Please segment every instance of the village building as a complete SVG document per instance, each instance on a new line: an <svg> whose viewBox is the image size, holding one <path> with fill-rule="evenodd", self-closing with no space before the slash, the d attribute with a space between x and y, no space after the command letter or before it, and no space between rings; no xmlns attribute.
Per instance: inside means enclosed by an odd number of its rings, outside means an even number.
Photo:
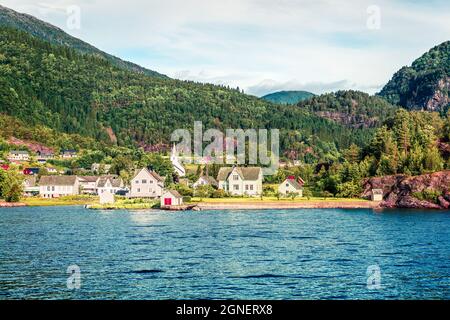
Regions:
<svg viewBox="0 0 450 320"><path fill-rule="evenodd" d="M38 151L36 152L37 156L37 160L38 162L43 164L47 162L47 160L50 160L54 158L54 153L49 151Z"/></svg>
<svg viewBox="0 0 450 320"><path fill-rule="evenodd" d="M101 195L105 193L116 194L118 191L123 190L124 184L123 185L123 180L119 177L111 176L108 176L104 177L100 177L97 182L97 189L96 191L98 195Z"/></svg>
<svg viewBox="0 0 450 320"><path fill-rule="evenodd" d="M218 188L218 183L216 179L214 177L210 176L202 176L192 185L194 189L200 186L209 185L215 188Z"/></svg>
<svg viewBox="0 0 450 320"><path fill-rule="evenodd" d="M65 196L76 195L80 194L80 189L79 178L76 176L41 176L39 183L39 193L41 197L46 198L56 198Z"/></svg>
<svg viewBox="0 0 450 320"><path fill-rule="evenodd" d="M40 170L40 168L26 168L23 170L23 174L26 175L38 175Z"/></svg>
<svg viewBox="0 0 450 320"><path fill-rule="evenodd" d="M142 168L133 178L132 177L130 190L126 196L130 198L158 198L162 195L164 187L164 179L155 172L146 168Z"/></svg>
<svg viewBox="0 0 450 320"><path fill-rule="evenodd" d="M217 180L219 189L221 189L233 195L241 195L256 196L261 195L263 190L262 185L263 176L261 167L222 167L219 171Z"/></svg>
<svg viewBox="0 0 450 320"><path fill-rule="evenodd" d="M56 168L50 167L46 167L48 168L45 168L49 174L57 174L58 172Z"/></svg>
<svg viewBox="0 0 450 320"><path fill-rule="evenodd" d="M70 159L75 158L77 157L77 153L76 150L62 150L61 155L63 159Z"/></svg>
<svg viewBox="0 0 450 320"><path fill-rule="evenodd" d="M374 201L383 201L383 190L381 189L372 189L371 194L371 200Z"/></svg>
<svg viewBox="0 0 450 320"><path fill-rule="evenodd" d="M111 165L109 164L105 164L94 163L91 167L91 172L95 174L108 174L111 168Z"/></svg>
<svg viewBox="0 0 450 320"><path fill-rule="evenodd" d="M99 203L103 205L106 204L114 204L115 202L115 194L110 192L102 192L100 193L99 194Z"/></svg>
<svg viewBox="0 0 450 320"><path fill-rule="evenodd" d="M300 177L297 181L294 176L290 176L278 186L278 192L283 195L287 196L291 194L295 194L300 197L303 197L303 188L304 182Z"/></svg>
<svg viewBox="0 0 450 320"><path fill-rule="evenodd" d="M98 176L79 176L79 181L80 185L81 193L86 194L90 194L92 195L97 194L97 182L99 178Z"/></svg>
<svg viewBox="0 0 450 320"><path fill-rule="evenodd" d="M183 197L175 190L169 190L165 192L164 192L161 197L161 206L162 208L166 207L175 206L179 206L183 204Z"/></svg>
<svg viewBox="0 0 450 320"><path fill-rule="evenodd" d="M29 161L30 159L30 155L28 151L27 151L14 150L9 152L8 157L7 157L9 161Z"/></svg>
<svg viewBox="0 0 450 320"><path fill-rule="evenodd" d="M39 194L39 187L36 182L37 181L36 176L31 176L26 178L25 178L23 182L23 194L26 196L34 196Z"/></svg>
<svg viewBox="0 0 450 320"><path fill-rule="evenodd" d="M174 171L176 172L179 177L184 177L186 174L186 170L182 164L179 158L177 150L175 145L174 143L170 158Z"/></svg>

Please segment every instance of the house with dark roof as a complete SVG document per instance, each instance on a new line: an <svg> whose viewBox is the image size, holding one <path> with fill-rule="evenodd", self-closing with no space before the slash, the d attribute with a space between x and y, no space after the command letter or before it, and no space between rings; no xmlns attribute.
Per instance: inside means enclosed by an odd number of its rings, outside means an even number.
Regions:
<svg viewBox="0 0 450 320"><path fill-rule="evenodd" d="M295 194L300 197L304 196L303 195L303 188L304 182L302 178L297 179L293 176L290 176L278 186L278 192L283 195L286 196L290 194Z"/></svg>
<svg viewBox="0 0 450 320"><path fill-rule="evenodd" d="M130 198L158 198L162 195L164 187L164 179L160 176L154 171L147 168L143 168L137 172L131 180L129 194L128 192L126 196Z"/></svg>
<svg viewBox="0 0 450 320"><path fill-rule="evenodd" d="M13 150L9 152L8 157L7 157L9 161L29 161L30 159L30 155L28 151L14 150Z"/></svg>
<svg viewBox="0 0 450 320"><path fill-rule="evenodd" d="M214 177L204 175L206 176L202 176L192 185L194 189L200 186L207 185L213 186L214 188L218 188L218 183L216 179Z"/></svg>
<svg viewBox="0 0 450 320"><path fill-rule="evenodd" d="M63 159L70 159L75 158L77 157L77 153L76 150L62 150L61 155Z"/></svg>
<svg viewBox="0 0 450 320"><path fill-rule="evenodd" d="M222 167L219 171L217 179L218 183L218 188L228 192L233 195L241 195L256 196L261 195L263 190L262 185L263 178L262 169L259 167Z"/></svg>
<svg viewBox="0 0 450 320"><path fill-rule="evenodd" d="M65 196L76 195L80 194L80 187L79 178L76 176L41 176L39 183L39 193L41 197L46 198L57 198Z"/></svg>
<svg viewBox="0 0 450 320"><path fill-rule="evenodd" d="M122 190L124 186L123 181L120 177L112 176L103 176L105 177L100 177L97 182L97 194L100 195L106 193L116 194L119 190Z"/></svg>

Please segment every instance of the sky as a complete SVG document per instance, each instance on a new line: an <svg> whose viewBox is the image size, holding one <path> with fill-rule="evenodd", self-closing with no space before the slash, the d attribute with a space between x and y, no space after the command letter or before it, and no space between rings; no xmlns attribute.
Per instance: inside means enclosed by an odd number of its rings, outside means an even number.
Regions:
<svg viewBox="0 0 450 320"><path fill-rule="evenodd" d="M360 90L372 94L378 92L397 70L413 61L431 48L450 39L450 0L349 0L343 1L321 0L80 0L0 0L0 4L20 12L27 13L52 24L102 50L174 78L227 85L241 88L247 93L259 96L281 90L306 90L318 94L344 89Z"/></svg>

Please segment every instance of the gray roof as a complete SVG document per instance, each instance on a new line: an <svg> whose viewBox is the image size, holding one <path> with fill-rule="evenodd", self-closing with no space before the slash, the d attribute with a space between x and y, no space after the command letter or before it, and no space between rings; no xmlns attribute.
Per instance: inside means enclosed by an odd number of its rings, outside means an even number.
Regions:
<svg viewBox="0 0 450 320"><path fill-rule="evenodd" d="M28 151L14 150L10 151L11 154L19 154L28 155L29 153Z"/></svg>
<svg viewBox="0 0 450 320"><path fill-rule="evenodd" d="M379 194L383 195L383 189L373 189L372 192L374 195L376 195L374 194L381 195Z"/></svg>
<svg viewBox="0 0 450 320"><path fill-rule="evenodd" d="M260 167L236 167L238 174L245 180L258 180L261 169ZM233 171L234 167L221 167L219 171L217 179L219 181L223 181L227 180L229 175Z"/></svg>
<svg viewBox="0 0 450 320"><path fill-rule="evenodd" d="M117 177L109 176L111 177L101 177L98 182L97 187L102 188L105 186L108 180L111 182L112 187L117 188L121 187L122 183L122 179Z"/></svg>
<svg viewBox="0 0 450 320"><path fill-rule="evenodd" d="M141 169L135 173L134 177L132 178L135 179L133 178L143 170L147 170L148 173L152 176L159 182L164 182L164 178L163 178L158 174L154 171L152 170L147 169L149 168L145 168Z"/></svg>
<svg viewBox="0 0 450 320"><path fill-rule="evenodd" d="M42 186L70 186L74 185L77 180L78 176L43 176L40 178L39 185Z"/></svg>
<svg viewBox="0 0 450 320"><path fill-rule="evenodd" d="M183 198L179 193L178 191L174 190L169 190L165 193L170 193L176 198Z"/></svg>
<svg viewBox="0 0 450 320"><path fill-rule="evenodd" d="M78 176L80 177L78 178L84 182L95 182L101 177L97 176Z"/></svg>
<svg viewBox="0 0 450 320"><path fill-rule="evenodd" d="M198 180L198 182L201 178L202 179L208 182L208 184L215 186L218 186L218 183L214 177L210 176L201 176Z"/></svg>

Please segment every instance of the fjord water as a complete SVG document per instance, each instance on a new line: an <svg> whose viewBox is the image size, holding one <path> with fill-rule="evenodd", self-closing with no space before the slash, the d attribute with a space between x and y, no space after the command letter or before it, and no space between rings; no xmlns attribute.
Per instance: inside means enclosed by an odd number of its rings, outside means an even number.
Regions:
<svg viewBox="0 0 450 320"><path fill-rule="evenodd" d="M26 208L0 209L0 299L436 299L450 299L450 212L392 210L379 212L368 210L311 210L217 211L193 212L134 211L92 211L79 207L65 207L45 208L30 207ZM79 266L81 273L81 289L72 290L67 289L67 268L71 265ZM367 267L378 264L381 272L381 289L374 290L367 287Z"/></svg>

